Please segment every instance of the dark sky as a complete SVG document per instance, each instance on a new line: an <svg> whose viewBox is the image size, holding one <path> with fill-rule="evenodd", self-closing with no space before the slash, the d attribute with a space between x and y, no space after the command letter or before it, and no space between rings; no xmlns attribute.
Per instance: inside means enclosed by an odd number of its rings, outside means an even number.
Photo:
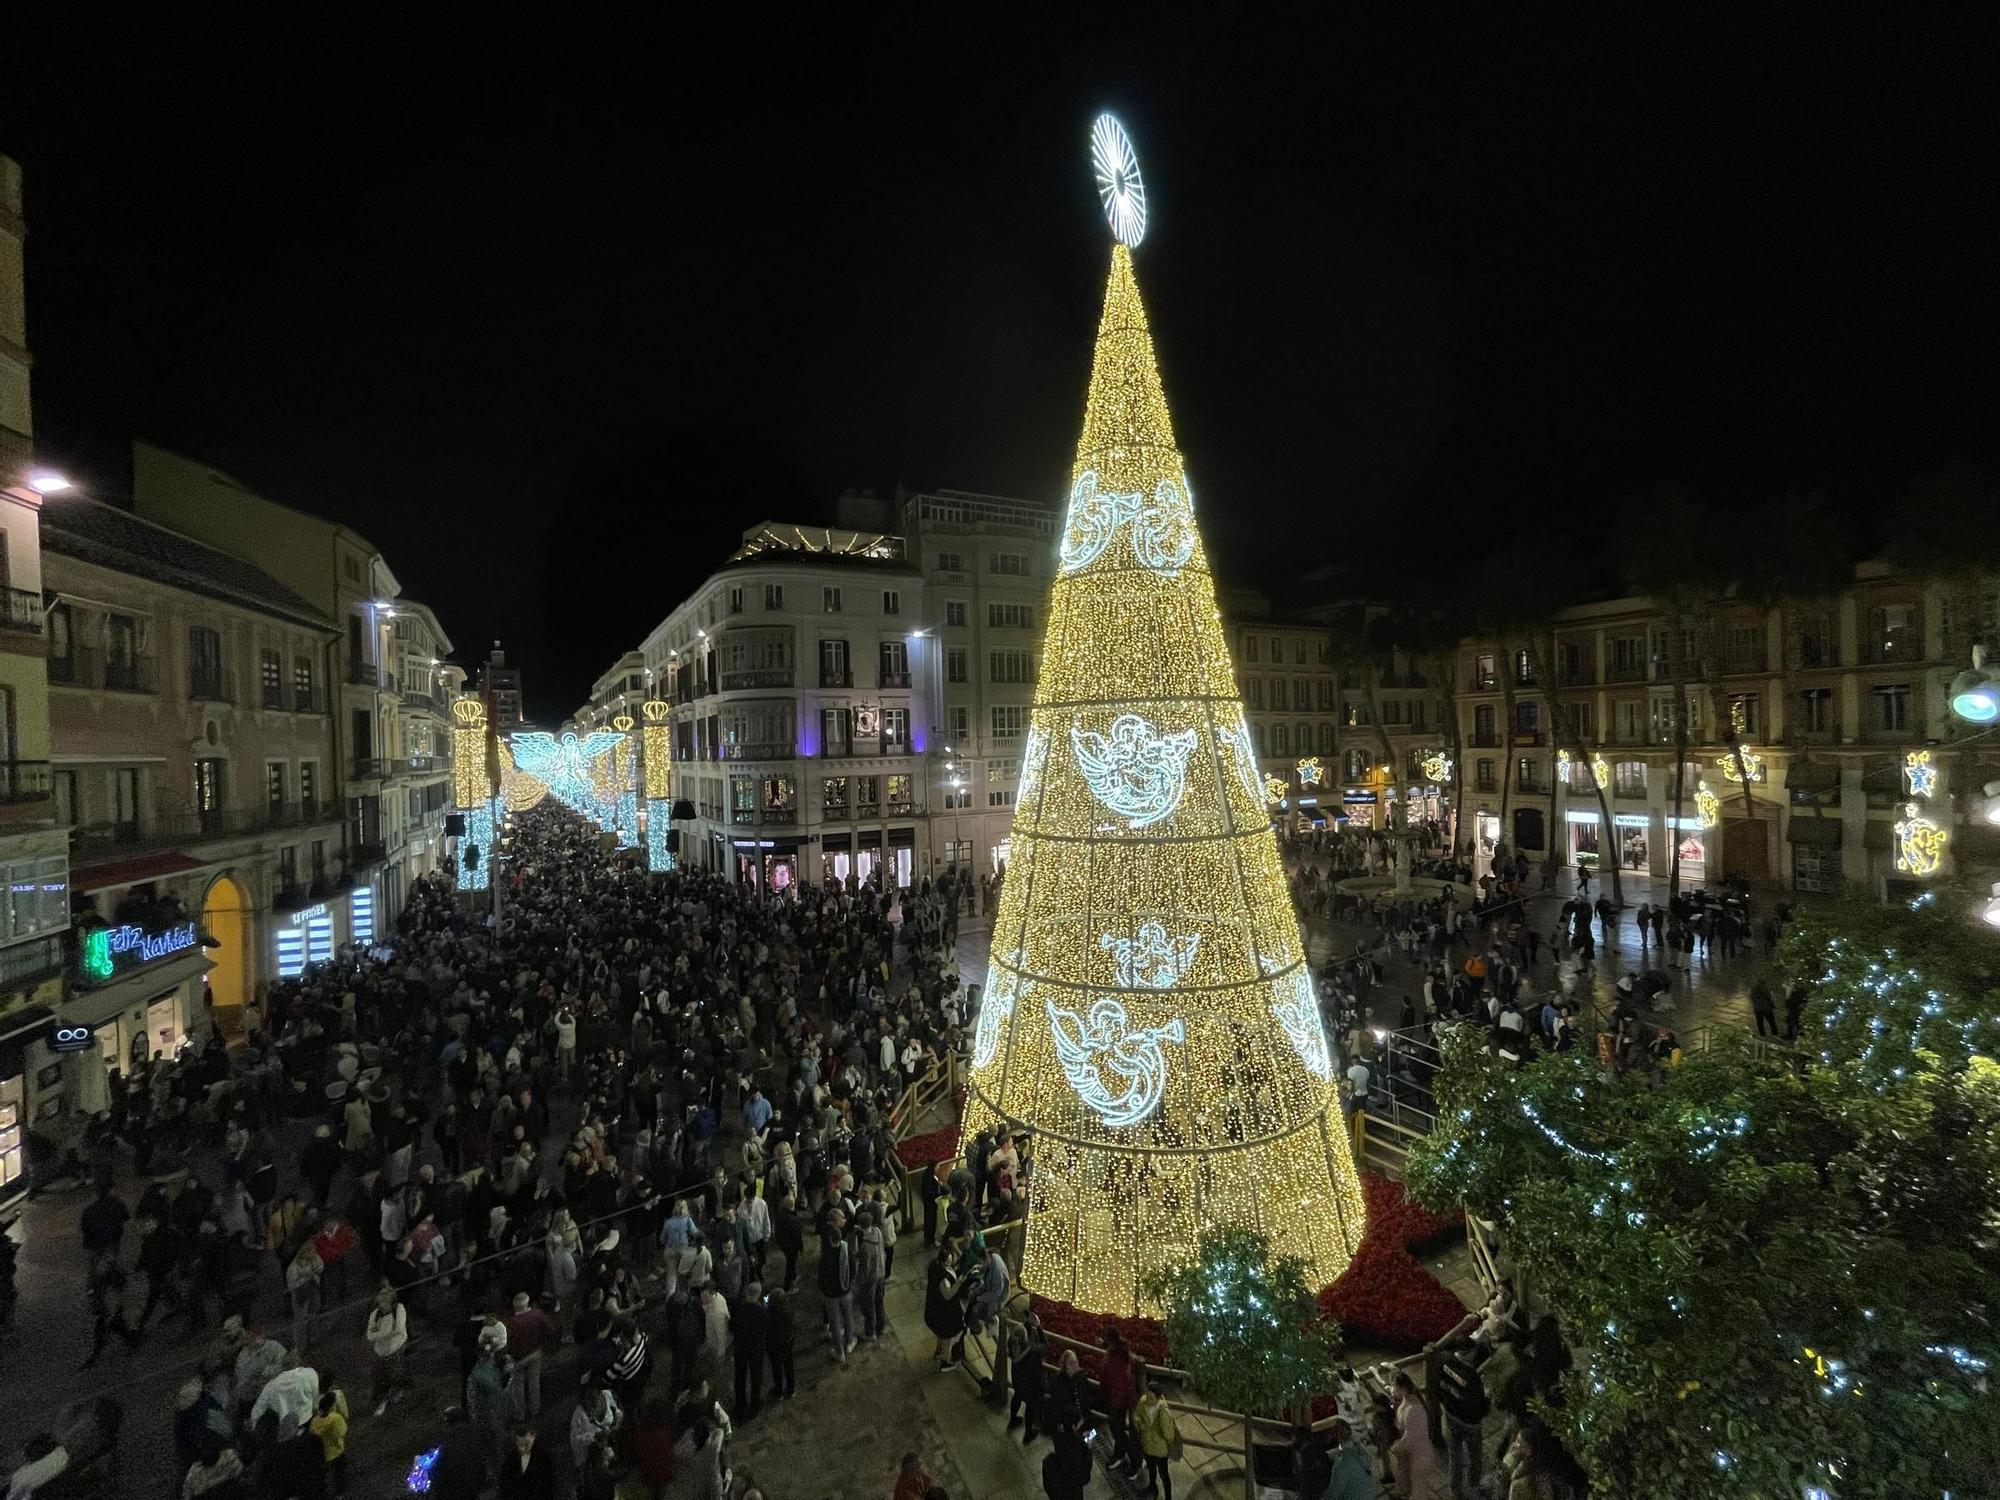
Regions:
<svg viewBox="0 0 2000 1500"><path fill-rule="evenodd" d="M1660 479L1689 484L1727 525L1782 491L1825 491L1843 528L1864 534L1917 475L1994 460L2000 396L1995 28L1989 7L1449 7L1392 23L1347 16L1314 31L1303 6L1227 32L1209 24L1028 24L986 11L851 6L930 22L737 21L747 7L661 9L673 24L581 29L592 8L454 8L425 30L362 8L309 35L248 8L157 8L117 31L50 4L10 7L1 25L0 147L28 170L30 323L42 450L115 498L133 434L197 454L274 497L345 520L381 545L410 593L434 605L467 661L501 635L525 666L532 708L559 716L760 518L825 519L843 486L944 486L1055 497L1075 438L1107 245L1085 161L1091 113L1116 108L1137 141L1154 211L1139 270L1211 548L1229 578L1282 586L1307 558L1378 568L1385 592L1448 579L1491 538L1526 539L1586 572L1592 550L1645 545L1618 497Z"/></svg>

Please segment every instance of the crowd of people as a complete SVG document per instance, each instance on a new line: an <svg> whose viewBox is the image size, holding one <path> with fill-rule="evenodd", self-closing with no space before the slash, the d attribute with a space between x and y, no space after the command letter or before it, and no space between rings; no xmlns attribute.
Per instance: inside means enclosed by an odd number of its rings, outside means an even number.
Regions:
<svg viewBox="0 0 2000 1500"><path fill-rule="evenodd" d="M964 1003L952 954L964 889L952 876L907 891L833 885L769 894L696 871L649 876L572 815L552 808L516 815L498 921L437 880L415 883L392 938L277 984L237 1048L215 1039L123 1086L88 1140L94 1188L80 1221L94 1334L86 1363L181 1361L186 1371L171 1417L184 1497L342 1495L349 1461L406 1394L447 1419L408 1459L434 1496L551 1496L565 1468L580 1496L610 1496L620 1482L704 1500L730 1493L730 1434L795 1391L801 1269L813 1270L834 1359L884 1331L882 1297L903 1209L887 1152L894 1099L960 1041ZM90 1439L55 1430L36 1433L9 1497L56 1496ZM457 1380L431 1390L409 1357L420 1343L457 1352ZM575 1388L565 1453L548 1453L544 1396ZM365 1337L366 1379L339 1380L328 1346Z"/></svg>

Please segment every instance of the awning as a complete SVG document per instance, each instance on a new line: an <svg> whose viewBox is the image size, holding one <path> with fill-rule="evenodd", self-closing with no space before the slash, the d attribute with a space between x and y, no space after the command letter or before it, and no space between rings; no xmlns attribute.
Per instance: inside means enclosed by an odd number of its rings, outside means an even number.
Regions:
<svg viewBox="0 0 2000 1500"><path fill-rule="evenodd" d="M1788 821L1787 840L1794 845L1818 847L1838 847L1842 839L1842 821L1838 818L1830 818L1795 815Z"/></svg>
<svg viewBox="0 0 2000 1500"><path fill-rule="evenodd" d="M1862 787L1866 793L1883 794L1899 798L1906 795L1903 763L1899 760L1874 763L1863 772Z"/></svg>
<svg viewBox="0 0 2000 1500"><path fill-rule="evenodd" d="M97 1027L129 1008L174 989L188 979L202 974L216 966L198 946L193 951L132 970L100 988L78 992L64 1002L61 1014L65 1022Z"/></svg>
<svg viewBox="0 0 2000 1500"><path fill-rule="evenodd" d="M1893 820L1870 818L1864 825L1863 847L1867 849L1885 851L1893 847Z"/></svg>
<svg viewBox="0 0 2000 1500"><path fill-rule="evenodd" d="M1803 791L1829 791L1838 789L1840 782L1839 767L1831 762L1794 762L1785 769L1785 785L1788 790Z"/></svg>
<svg viewBox="0 0 2000 1500"><path fill-rule="evenodd" d="M84 869L72 869L72 889L79 894L141 883L205 868L212 862L199 860L174 850L105 863Z"/></svg>
<svg viewBox="0 0 2000 1500"><path fill-rule="evenodd" d="M43 1036L55 1015L49 1008L39 1005L28 1005L16 1009L0 1019L0 1079L21 1076L25 1071L25 1049L29 1044Z"/></svg>

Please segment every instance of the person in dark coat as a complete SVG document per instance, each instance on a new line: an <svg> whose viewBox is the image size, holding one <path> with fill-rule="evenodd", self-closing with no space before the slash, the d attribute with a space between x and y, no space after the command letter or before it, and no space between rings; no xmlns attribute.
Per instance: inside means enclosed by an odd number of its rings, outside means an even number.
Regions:
<svg viewBox="0 0 2000 1500"><path fill-rule="evenodd" d="M491 1453L485 1434L472 1424L463 1408L454 1407L447 1414L447 1428L432 1469L430 1494L434 1500L477 1500L486 1486Z"/></svg>
<svg viewBox="0 0 2000 1500"><path fill-rule="evenodd" d="M794 1331L788 1295L781 1289L773 1289L765 1299L765 1349L771 1368L773 1400L785 1399L794 1394L796 1389L794 1357Z"/></svg>
<svg viewBox="0 0 2000 1500"><path fill-rule="evenodd" d="M732 1415L737 1423L746 1422L755 1416L762 1406L768 1318L761 1285L753 1281L745 1285L741 1298L732 1303L730 1309L730 1326L733 1342L735 1374L735 1401Z"/></svg>
<svg viewBox="0 0 2000 1500"><path fill-rule="evenodd" d="M554 1467L546 1451L539 1447L535 1427L524 1423L515 1429L512 1449L501 1458L498 1488L499 1500L555 1500L557 1493Z"/></svg>

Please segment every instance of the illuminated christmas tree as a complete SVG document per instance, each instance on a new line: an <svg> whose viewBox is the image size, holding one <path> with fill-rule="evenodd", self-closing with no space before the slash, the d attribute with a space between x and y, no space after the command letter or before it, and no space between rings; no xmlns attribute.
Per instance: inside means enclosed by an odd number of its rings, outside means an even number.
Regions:
<svg viewBox="0 0 2000 1500"><path fill-rule="evenodd" d="M967 1134L999 1126L1034 1134L1035 1194L1021 1280L1033 1292L1113 1315L1152 1310L1141 1288L1149 1274L1191 1255L1204 1229L1237 1226L1262 1230L1276 1254L1298 1256L1324 1285L1345 1269L1363 1233L1364 1206L1337 1100L1332 1061L1290 899L1134 272L1131 249L1144 233L1143 198L1123 133L1107 115L1094 134L1100 182L1116 237L1021 773L1009 868L995 923L965 1116Z"/></svg>

